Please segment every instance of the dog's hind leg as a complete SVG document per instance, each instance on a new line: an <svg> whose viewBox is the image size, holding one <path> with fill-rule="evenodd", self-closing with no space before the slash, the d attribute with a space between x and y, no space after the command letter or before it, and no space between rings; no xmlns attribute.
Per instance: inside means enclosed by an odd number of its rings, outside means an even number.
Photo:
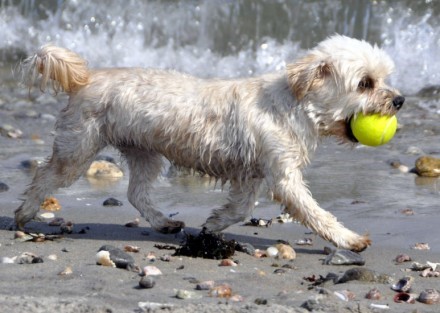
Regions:
<svg viewBox="0 0 440 313"><path fill-rule="evenodd" d="M150 197L150 193L152 188L152 184L157 177L161 173L163 163L161 155L151 151L140 150L135 148L125 148L120 150L126 159L129 168L130 174L128 190L128 200L150 224L152 228L162 233L176 233L181 231L185 227L184 222L172 220L166 217L159 211L154 208Z"/></svg>
<svg viewBox="0 0 440 313"><path fill-rule="evenodd" d="M238 222L244 221L249 216L252 214L259 191L262 180L260 179L255 179L244 182L232 180L229 192L229 202L220 208L218 209L214 209L211 214L203 226L204 227L211 231L220 231Z"/></svg>
<svg viewBox="0 0 440 313"><path fill-rule="evenodd" d="M35 217L41 204L47 196L57 189L63 187L68 187L80 177L87 169L93 161L96 155L103 146L98 137L91 133L84 127L71 130L63 129L63 120L59 120L59 124L58 133L54 141L52 156L44 166L38 168L31 184L25 192L25 200L15 212L15 221L16 225L19 229L23 229L24 225Z"/></svg>

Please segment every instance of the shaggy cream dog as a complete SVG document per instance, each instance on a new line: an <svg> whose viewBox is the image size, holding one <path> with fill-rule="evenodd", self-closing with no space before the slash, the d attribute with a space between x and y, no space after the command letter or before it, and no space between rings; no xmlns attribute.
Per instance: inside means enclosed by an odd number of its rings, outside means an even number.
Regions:
<svg viewBox="0 0 440 313"><path fill-rule="evenodd" d="M38 169L32 183L25 193L26 199L15 212L16 225L20 228L36 216L40 203L57 188L69 186L84 173L100 150L110 145L120 150L127 162L130 171L128 199L155 230L165 233L179 232L185 223L169 219L155 209L150 198L152 184L161 171L163 156L178 166L191 168L225 182L230 181L229 202L222 207L214 210L204 225L209 231L220 231L250 215L254 207L261 182L266 181L274 200L280 202L293 217L325 239L339 247L360 251L371 245L368 236L358 234L346 228L330 213L322 209L312 197L304 182L301 170L307 163L322 136L335 136L343 142L356 142L348 126L351 118L359 112L394 115L405 101L398 91L388 86L385 81L393 68L393 63L384 51L363 41L337 35L326 40L282 71L257 77L227 80L199 78L169 70L130 68L90 69L81 57L66 49L50 45L44 46L24 63L30 85L40 75L40 89L44 91L49 83L55 92L64 91L70 95L68 104L61 112L57 123L52 155L46 165Z"/></svg>

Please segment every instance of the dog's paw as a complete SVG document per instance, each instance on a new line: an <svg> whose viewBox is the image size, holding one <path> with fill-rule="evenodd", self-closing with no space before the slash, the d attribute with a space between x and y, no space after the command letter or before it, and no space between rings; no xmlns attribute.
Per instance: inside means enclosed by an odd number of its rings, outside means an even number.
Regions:
<svg viewBox="0 0 440 313"><path fill-rule="evenodd" d="M166 222L156 227L153 228L159 232L165 234L172 234L179 233L185 226L184 222L171 220L167 220Z"/></svg>
<svg viewBox="0 0 440 313"><path fill-rule="evenodd" d="M349 243L347 247L344 247L347 249L355 252L359 252L363 251L371 245L371 240L370 240L368 235L361 235L363 236L358 236L355 240Z"/></svg>

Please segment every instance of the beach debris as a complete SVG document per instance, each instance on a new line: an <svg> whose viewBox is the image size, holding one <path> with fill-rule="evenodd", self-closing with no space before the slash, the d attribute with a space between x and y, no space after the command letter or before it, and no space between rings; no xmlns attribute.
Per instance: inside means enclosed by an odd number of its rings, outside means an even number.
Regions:
<svg viewBox="0 0 440 313"><path fill-rule="evenodd" d="M73 232L74 224L70 221L66 221L68 222L65 222L60 225L60 229L61 233L65 233L70 234Z"/></svg>
<svg viewBox="0 0 440 313"><path fill-rule="evenodd" d="M373 288L368 291L365 297L366 298L372 300L379 300L383 297L382 296L380 292L377 288Z"/></svg>
<svg viewBox="0 0 440 313"><path fill-rule="evenodd" d="M406 276L402 278L397 282L390 287L395 291L407 292L410 291L411 288L414 281L414 278L411 276Z"/></svg>
<svg viewBox="0 0 440 313"><path fill-rule="evenodd" d="M400 254L396 256L395 261L396 263L400 263L412 261L411 257L409 255L405 254Z"/></svg>
<svg viewBox="0 0 440 313"><path fill-rule="evenodd" d="M42 204L40 205L40 209L42 209L48 211L59 211L61 208L61 206L56 198L51 196L52 197L46 197Z"/></svg>
<svg viewBox="0 0 440 313"><path fill-rule="evenodd" d="M358 267L347 270L340 278L335 279L335 283L343 283L354 280L358 281L367 282L372 282L386 284L390 283L393 281L392 277L386 274L382 274L372 270L365 268Z"/></svg>
<svg viewBox="0 0 440 313"><path fill-rule="evenodd" d="M9 187L6 183L0 182L0 192L5 192L9 190Z"/></svg>
<svg viewBox="0 0 440 313"><path fill-rule="evenodd" d="M121 206L124 204L119 200L115 198L111 197L105 200L104 201L102 205L105 206Z"/></svg>
<svg viewBox="0 0 440 313"><path fill-rule="evenodd" d="M126 269L129 270L136 271L137 267L135 264L133 257L120 249L110 245L103 245L98 251L96 257L96 261L98 265L108 266Z"/></svg>
<svg viewBox="0 0 440 313"><path fill-rule="evenodd" d="M137 246L131 245L127 245L125 246L124 247L124 251L127 252L138 253L140 250L141 249Z"/></svg>
<svg viewBox="0 0 440 313"><path fill-rule="evenodd" d="M155 266L148 265L143 268L142 273L145 276L157 276L162 275L162 271L158 268Z"/></svg>
<svg viewBox="0 0 440 313"><path fill-rule="evenodd" d="M16 259L16 263L21 264L29 264L42 263L44 262L42 258L43 257L38 256L35 254L31 252L24 252Z"/></svg>
<svg viewBox="0 0 440 313"><path fill-rule="evenodd" d="M97 178L119 178L123 177L123 173L121 169L115 164L111 162L109 162L105 160L96 160L94 161L93 161L86 173L87 178L88 177Z"/></svg>
<svg viewBox="0 0 440 313"><path fill-rule="evenodd" d="M333 251L324 259L324 264L329 265L364 265L365 261L359 253L354 252L350 250L341 249L337 249Z"/></svg>
<svg viewBox="0 0 440 313"><path fill-rule="evenodd" d="M398 292L393 298L394 302L399 303L408 303L412 304L415 303L416 299L416 295L414 294L409 293L405 292Z"/></svg>
<svg viewBox="0 0 440 313"><path fill-rule="evenodd" d="M128 222L124 225L125 227L134 228L138 227L140 222L139 218L135 218L134 220Z"/></svg>
<svg viewBox="0 0 440 313"><path fill-rule="evenodd" d="M264 227L268 227L272 225L272 219L254 218L253 218L249 221L243 224L243 226L249 226Z"/></svg>
<svg viewBox="0 0 440 313"><path fill-rule="evenodd" d="M14 127L8 124L2 124L4 125L0 125L0 135L11 138L16 139L22 137L23 133L20 129Z"/></svg>
<svg viewBox="0 0 440 313"><path fill-rule="evenodd" d="M412 248L412 249L419 250L430 250L430 247L428 243L416 243Z"/></svg>
<svg viewBox="0 0 440 313"><path fill-rule="evenodd" d="M73 271L71 267L69 266L67 266L64 270L58 273L58 275L62 276L66 276L74 274L73 273Z"/></svg>
<svg viewBox="0 0 440 313"><path fill-rule="evenodd" d="M294 249L289 245L281 243L275 245L278 251L277 258L287 260L292 260L296 258L296 253Z"/></svg>
<svg viewBox="0 0 440 313"><path fill-rule="evenodd" d="M291 217L289 213L285 212L286 213L283 213L276 217L275 220L279 223L289 223L293 222L293 218Z"/></svg>
<svg viewBox="0 0 440 313"><path fill-rule="evenodd" d="M21 242L33 241L34 242L43 242L47 240L53 241L54 240L63 238L62 235L54 234L33 233L29 233L21 231L16 231L14 235L15 240Z"/></svg>
<svg viewBox="0 0 440 313"><path fill-rule="evenodd" d="M231 257L235 252L236 241L232 240L228 241L224 239L223 234L209 232L204 228L199 235L195 236L190 234L186 234L185 243L176 249L175 256L183 256L198 257L212 259L226 259Z"/></svg>
<svg viewBox="0 0 440 313"><path fill-rule="evenodd" d="M215 282L211 280L210 280L208 281L199 282L196 286L196 290L209 290L215 287Z"/></svg>
<svg viewBox="0 0 440 313"><path fill-rule="evenodd" d="M64 218L60 217L55 217L55 218L47 224L50 226L60 226L65 223L65 222Z"/></svg>
<svg viewBox="0 0 440 313"><path fill-rule="evenodd" d="M415 173L419 175L419 176L432 177L439 177L440 175L440 158L438 158L430 156L421 156L416 160L415 165L415 170L414 168Z"/></svg>
<svg viewBox="0 0 440 313"><path fill-rule="evenodd" d="M193 291L181 289L177 289L176 291L175 289L175 294L176 298L185 300L186 299L199 299L203 296Z"/></svg>
<svg viewBox="0 0 440 313"><path fill-rule="evenodd" d="M344 301L347 301L355 299L356 296L355 295L352 291L348 290L342 290L340 291L334 291L334 295L340 299Z"/></svg>
<svg viewBox="0 0 440 313"><path fill-rule="evenodd" d="M213 297L222 298L227 298L231 297L232 293L232 291L231 287L227 284L221 284L210 289L209 296Z"/></svg>
<svg viewBox="0 0 440 313"><path fill-rule="evenodd" d="M232 260L230 259L222 259L219 264L219 266L237 266L238 264Z"/></svg>
<svg viewBox="0 0 440 313"><path fill-rule="evenodd" d="M440 302L440 293L435 289L427 289L423 291L422 291L417 299L419 302L427 304L436 304Z"/></svg>
<svg viewBox="0 0 440 313"><path fill-rule="evenodd" d="M297 240L294 242L296 245L303 246L312 246L313 244L313 239L311 238L304 238L302 239Z"/></svg>
<svg viewBox="0 0 440 313"><path fill-rule="evenodd" d="M3 264L14 264L17 258L17 256L13 256L15 257L3 257L0 259L0 263Z"/></svg>
<svg viewBox="0 0 440 313"><path fill-rule="evenodd" d="M149 289L154 287L156 282L155 281L153 277L149 276L142 276L139 282L139 287L145 289Z"/></svg>

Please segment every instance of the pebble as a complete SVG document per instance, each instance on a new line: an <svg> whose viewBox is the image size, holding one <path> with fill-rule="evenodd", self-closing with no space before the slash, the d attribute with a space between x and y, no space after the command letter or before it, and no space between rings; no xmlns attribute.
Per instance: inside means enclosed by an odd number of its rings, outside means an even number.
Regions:
<svg viewBox="0 0 440 313"><path fill-rule="evenodd" d="M44 262L42 258L30 252L24 252L18 257L16 263L21 264L29 264L42 263Z"/></svg>
<svg viewBox="0 0 440 313"><path fill-rule="evenodd" d="M406 254L398 254L400 255L396 256L395 261L397 263L399 263L408 262L412 260L410 256Z"/></svg>
<svg viewBox="0 0 440 313"><path fill-rule="evenodd" d="M143 274L146 276L155 276L162 275L162 273L160 269L155 266L148 265L150 266L145 266L143 269Z"/></svg>
<svg viewBox="0 0 440 313"><path fill-rule="evenodd" d="M107 199L103 202L103 206L121 206L124 204L121 201L111 197Z"/></svg>
<svg viewBox="0 0 440 313"><path fill-rule="evenodd" d="M130 270L134 270L135 268L135 263L133 257L120 249L110 245L103 245L98 251L98 255L100 252L103 257L104 255L104 260L111 265L111 263L113 263L115 267ZM108 258L107 260L106 256L105 252L108 252ZM112 262L108 262L108 260L109 259Z"/></svg>
<svg viewBox="0 0 440 313"><path fill-rule="evenodd" d="M139 287L142 288L146 289L153 288L155 285L155 281L153 277L149 276L142 276L139 282Z"/></svg>
<svg viewBox="0 0 440 313"><path fill-rule="evenodd" d="M296 258L296 253L294 249L289 245L283 244L280 243L275 246L278 250L278 253L277 258L278 258L286 260L292 260Z"/></svg>
<svg viewBox="0 0 440 313"><path fill-rule="evenodd" d="M412 249L419 250L430 250L430 247L428 243L416 243L412 248Z"/></svg>
<svg viewBox="0 0 440 313"><path fill-rule="evenodd" d="M57 255L53 254L52 254L48 256L47 255L47 259L54 261L56 261L58 259Z"/></svg>
<svg viewBox="0 0 440 313"><path fill-rule="evenodd" d="M62 271L57 274L61 276L66 276L74 274L73 273L73 271L71 267L69 266L67 267Z"/></svg>
<svg viewBox="0 0 440 313"><path fill-rule="evenodd" d="M436 158L431 156L422 156L417 159L415 163L415 171L419 176L432 177L439 177L440 175L440 158Z"/></svg>
<svg viewBox="0 0 440 313"><path fill-rule="evenodd" d="M379 300L383 297L382 296L380 292L377 288L372 288L374 289L369 290L365 297L368 299L373 300Z"/></svg>
<svg viewBox="0 0 440 313"><path fill-rule="evenodd" d="M347 270L340 278L336 279L335 283L343 283L354 280L358 281L369 282L374 282L378 283L387 284L392 282L392 277L386 274L381 274L372 270L366 268L362 268L354 268Z"/></svg>
<svg viewBox="0 0 440 313"><path fill-rule="evenodd" d="M339 249L332 251L326 258L325 257L324 264L331 265L364 265L365 261L360 254L357 253L349 250Z"/></svg>
<svg viewBox="0 0 440 313"><path fill-rule="evenodd" d="M9 190L9 187L6 183L0 182L0 192L5 192Z"/></svg>
<svg viewBox="0 0 440 313"><path fill-rule="evenodd" d="M0 125L0 135L14 139L22 137L23 133L22 131L8 124L2 124L4 125Z"/></svg>
<svg viewBox="0 0 440 313"><path fill-rule="evenodd" d="M124 251L127 252L138 253L140 250L141 249L137 246L130 245L126 245L125 247L124 245Z"/></svg>
<svg viewBox="0 0 440 313"><path fill-rule="evenodd" d="M123 177L123 173L121 169L115 164L104 160L95 161L97 160L93 161L86 173L87 178L88 177L99 178L119 178Z"/></svg>
<svg viewBox="0 0 440 313"><path fill-rule="evenodd" d="M7 257L3 257L0 259L0 263L3 264L12 264L16 262L14 261L18 258L16 257L11 257L13 258Z"/></svg>
<svg viewBox="0 0 440 313"><path fill-rule="evenodd" d="M266 248L266 252L267 256L271 257L275 257L277 256L279 251L278 250L276 247L273 246Z"/></svg>
<svg viewBox="0 0 440 313"><path fill-rule="evenodd" d="M40 210L41 209L49 211L59 211L61 208L61 206L58 201L55 197L47 197L40 206Z"/></svg>
<svg viewBox="0 0 440 313"><path fill-rule="evenodd" d="M201 282L196 285L196 290L209 290L213 288L214 288L215 282L211 280L209 281L205 281Z"/></svg>
<svg viewBox="0 0 440 313"><path fill-rule="evenodd" d="M186 290L182 289L177 289L175 293L176 294L176 298L181 299L199 299L203 296L193 291Z"/></svg>

